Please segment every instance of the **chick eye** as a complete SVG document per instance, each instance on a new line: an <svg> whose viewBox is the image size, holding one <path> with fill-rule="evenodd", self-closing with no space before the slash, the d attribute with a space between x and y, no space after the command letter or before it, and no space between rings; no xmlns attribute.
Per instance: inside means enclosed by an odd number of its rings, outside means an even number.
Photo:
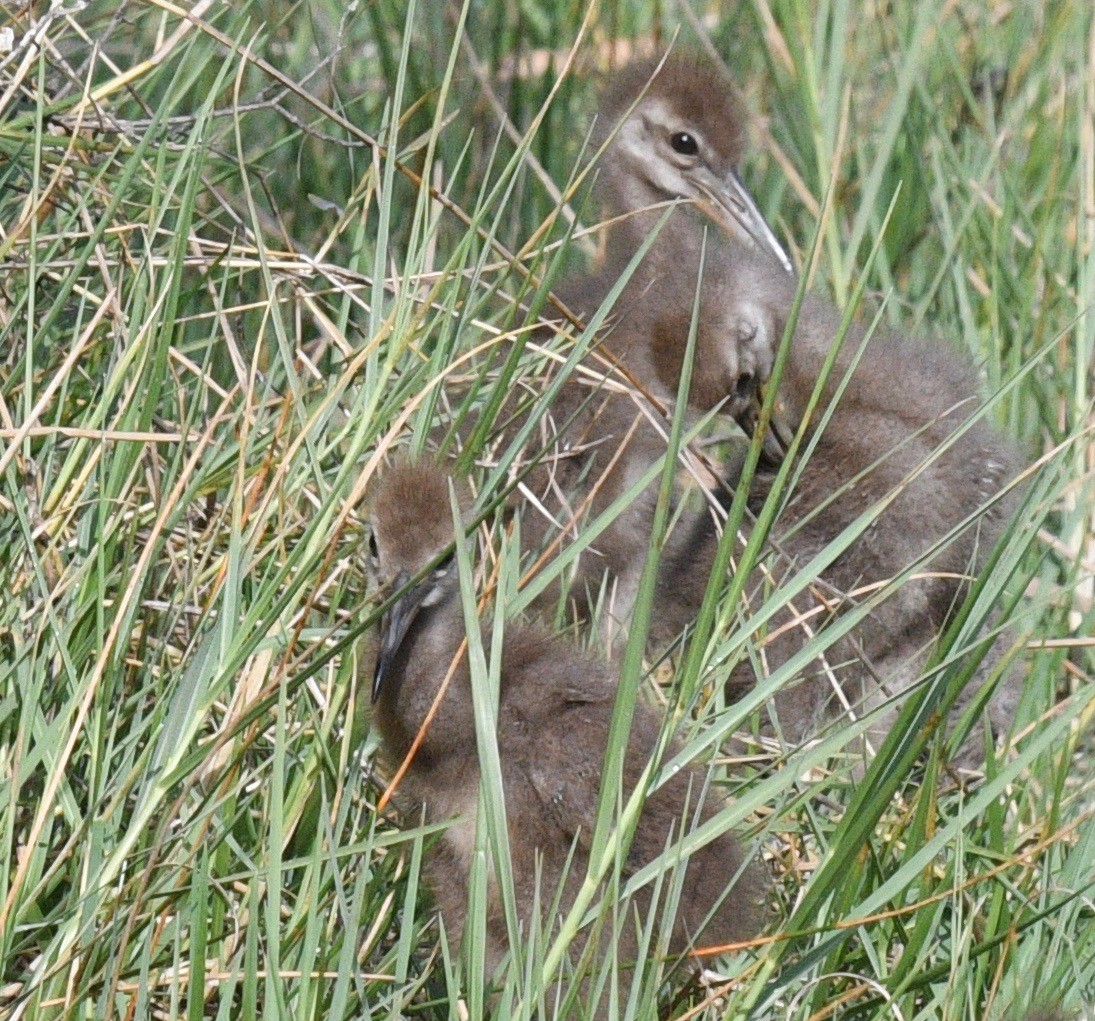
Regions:
<svg viewBox="0 0 1095 1021"><path fill-rule="evenodd" d="M675 132L670 139L670 144L674 151L682 155L691 156L697 155L699 150L699 146L695 136L687 132Z"/></svg>
<svg viewBox="0 0 1095 1021"><path fill-rule="evenodd" d="M379 554L378 547L375 535L370 532L368 539L369 552L374 568L377 564L379 559Z"/></svg>

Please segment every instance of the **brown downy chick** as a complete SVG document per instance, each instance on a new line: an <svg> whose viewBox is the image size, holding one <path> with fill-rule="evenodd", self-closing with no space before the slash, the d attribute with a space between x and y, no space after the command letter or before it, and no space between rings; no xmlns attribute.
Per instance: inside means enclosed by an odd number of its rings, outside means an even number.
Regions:
<svg viewBox="0 0 1095 1021"><path fill-rule="evenodd" d="M737 87L726 74L697 53L684 51L660 58L633 62L609 76L600 96L595 141L608 144L600 160L598 186L606 218L625 216L611 228L607 249L609 267L617 273L652 230L662 213L656 206L674 199L690 199L705 217L721 225L734 240L768 257L774 257L790 275L792 263L736 174L745 148L745 117L736 99ZM681 217L677 230L690 229L699 246L695 224Z"/></svg>
<svg viewBox="0 0 1095 1021"><path fill-rule="evenodd" d="M743 118L729 77L695 53L680 52L664 60L637 61L610 75L601 94L595 129L606 146L598 166L598 190L607 217L628 214L610 229L605 262L595 273L577 275L557 288L566 306L586 321L599 308L623 269L661 218L665 201L687 200L673 211L614 308L610 323L598 339L599 353L623 371L610 372L618 385L604 385L579 370L562 388L543 417L521 464L540 459L524 483L526 549L557 550L636 483L666 449L664 415L646 397L670 408L677 393L706 231L707 262L689 405L702 413L720 405L748 428L756 385L766 377L778 338L760 330L768 320L754 311L751 295L736 290L742 264L752 259L781 264L789 278L791 263L738 178L735 169L743 153ZM610 639L628 620L648 546L657 483L650 485L579 557L570 574L568 616L583 622L592 616L592 606L601 602L603 630ZM496 419L498 448L504 448L535 402L517 389ZM539 600L539 610L555 609L560 591L554 586ZM594 351L581 368L604 374L606 367Z"/></svg>
<svg viewBox="0 0 1095 1021"><path fill-rule="evenodd" d="M584 878L617 682L610 669L540 629L509 624L506 629L501 667L497 732L516 901L521 920L527 927L537 895L545 906L561 886L561 912L568 910ZM376 484L372 524L381 578L393 586L426 572L425 578L396 602L384 620L374 686L375 720L387 756L396 763L405 757L465 636L454 561L441 559L454 540L447 476L432 466L407 464L391 468ZM464 656L396 796L412 818L437 823L455 819L430 850L425 874L454 945L462 938L474 844L479 777L469 666ZM673 932L672 951L747 939L757 933L765 884L760 869L746 863L734 839L724 834L690 856ZM697 813L705 778L700 770L688 767L649 795L626 863L629 874L656 858L681 830L682 818L709 821L725 803L713 794ZM627 793L633 789L660 733L657 713L638 705L624 769ZM488 968L495 969L508 947L507 933L499 891L488 891ZM621 960L634 959L638 945L629 922L619 943ZM635 897L644 918L650 905L648 889Z"/></svg>
<svg viewBox="0 0 1095 1021"><path fill-rule="evenodd" d="M841 610L839 595L895 577L983 505L1019 472L1019 461L1010 443L979 419L946 449L941 449L980 409L976 374L963 356L939 344L896 333L878 333L860 350L864 332L853 327L847 335L810 424L816 428L851 365L856 364L809 460L803 464L795 488L771 534L780 556L773 569L776 580L805 565L873 503L899 489L896 499L822 577L830 604ZM875 705L915 681L936 637L949 620L971 576L996 541L1014 502L1008 498L980 516L921 569L941 576L906 581L827 654L845 699L853 705ZM840 317L827 302L809 296L802 307L779 394L779 415L786 436L799 426L839 327ZM699 565L712 563L717 538L708 522L696 521L691 539L679 543L663 573L661 603L670 609L658 616L666 627L681 628L697 611L707 577ZM829 676L819 667L775 698L775 706L783 736L797 742L815 731L826 709L840 708ZM781 333L791 303L793 284L769 273L765 286L752 290L771 296L772 331ZM987 710L997 733L1010 726L1019 692L1015 677L1003 680ZM792 657L807 640L801 628L794 626L766 646L767 665L772 671ZM981 739L974 735L963 761L978 759ZM746 665L735 680L739 687L752 686L752 671ZM766 496L763 479L750 495L755 510ZM793 618L789 610L771 622L773 631ZM816 605L808 592L800 597L799 612ZM814 630L830 616L826 611L810 619ZM885 720L875 729L876 738L888 728Z"/></svg>

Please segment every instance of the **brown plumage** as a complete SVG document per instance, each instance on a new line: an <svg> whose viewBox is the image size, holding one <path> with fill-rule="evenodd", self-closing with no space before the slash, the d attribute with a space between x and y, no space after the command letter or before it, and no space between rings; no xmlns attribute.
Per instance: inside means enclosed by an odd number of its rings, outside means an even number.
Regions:
<svg viewBox="0 0 1095 1021"><path fill-rule="evenodd" d="M692 414L721 408L749 428L758 386L767 378L778 336L771 333L771 317L740 286L755 276L752 263L763 257L711 229L705 250L669 229L652 247L621 294L615 310L580 369L563 386L544 415L526 455L535 464L522 480L525 505L522 536L526 549L542 550L561 535L567 539L625 495L666 451L666 438L686 351L703 257L689 407ZM658 482L655 478L574 562L569 593L575 619L588 619L604 585L607 592L602 619L608 631L628 620L650 540ZM583 318L590 318L610 285L608 269L566 289L566 300ZM517 392L498 418L497 444L504 445L523 420L525 396ZM553 604L558 590L549 590L540 607ZM628 381L636 381L643 390L639 394Z"/></svg>
<svg viewBox="0 0 1095 1021"><path fill-rule="evenodd" d="M977 377L965 358L941 344L896 333L880 332L860 351L864 331L853 326L836 361L810 428L816 444L771 535L780 555L771 564L777 580L802 567L876 501L900 489L895 501L823 574L825 598L840 612L840 595L894 577L972 515L1018 473L1018 459L1010 444L981 419L953 438L979 408ZM982 516L930 560L923 570L944 576L907 581L826 654L844 696L851 704L872 706L915 681L937 634L949 620L965 586L995 542L1014 501L1008 498ZM839 315L826 301L809 296L803 305L779 393L780 417L788 434L798 427L839 327ZM708 520L696 519L691 537L680 538L662 573L659 621L664 641L695 617L718 538ZM774 707L784 736L795 742L814 732L820 719L838 702L828 675L819 666L776 697ZM794 285L780 273L758 269L766 279L746 289L770 300L771 331L781 334L791 303ZM987 709L996 732L1010 726L1019 692L1016 678L1005 678ZM796 626L765 646L768 668L775 671L801 648L807 636ZM823 431L815 436L816 426L858 354L859 360ZM734 680L739 688L752 685L752 669L742 668ZM755 510L767 495L763 479L750 495ZM789 609L773 619L772 631L792 619ZM817 604L806 592L797 605L800 612ZM825 611L809 621L814 630L831 615ZM968 758L977 759L980 738L974 735ZM876 737L889 727L884 719L876 729ZM907 485L906 478L929 462Z"/></svg>
<svg viewBox="0 0 1095 1021"><path fill-rule="evenodd" d="M501 666L497 733L517 907L527 928L535 898L545 906L560 887L562 913L571 905L585 875L616 684L613 670L536 627L506 626ZM411 819L452 823L430 849L426 875L451 938L458 944L464 925L473 846L479 775L469 669L464 657L397 794ZM389 759L402 760L419 730L465 635L456 571L449 559L438 566L391 609L383 625L376 677L374 720ZM380 575L395 589L426 570L454 540L446 476L430 465L403 465L392 468L376 483L372 519ZM760 869L748 864L731 836L721 835L690 855L673 932L672 951L683 952L694 942L716 944L749 938L757 932L763 885ZM690 767L681 771L648 796L624 871L630 874L662 853L686 820L709 821L725 803L710 792L700 808L706 777ZM632 791L661 730L656 713L639 704L626 757L624 786ZM493 887L488 894L487 935L491 970L499 963L508 945L499 891ZM628 920L618 942L621 960L634 959L638 943ZM650 906L648 888L635 897L644 918Z"/></svg>

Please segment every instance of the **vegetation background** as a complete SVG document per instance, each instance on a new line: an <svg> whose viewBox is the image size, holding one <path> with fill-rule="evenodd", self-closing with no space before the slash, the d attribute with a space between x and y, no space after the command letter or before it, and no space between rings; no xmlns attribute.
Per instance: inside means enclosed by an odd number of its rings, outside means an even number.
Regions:
<svg viewBox="0 0 1095 1021"><path fill-rule="evenodd" d="M653 953L615 1010L621 1016L1014 1019L1038 1002L1091 1011L1095 1002L1095 781L1092 770L1093 527L1092 372L1095 332L1095 13L1083 0L923 0L915 5L843 0L638 0L597 5L541 0L302 2L6 1L0 8L0 820L0 1016L12 1018L464 1018L483 1009L482 981L446 952L418 879L428 831L375 810L380 789L362 709L362 639L377 619L359 500L383 454L422 441L445 373L477 378L467 352L505 351L545 299L542 281L589 256L581 228L594 217L572 182L588 124L595 71L676 33L731 67L753 118L745 180L801 266L816 236L821 252L814 285L844 306L862 281L867 309L970 350L982 368L993 417L1041 467L995 564L942 644L938 669L860 785L831 757L855 734L845 728L771 772L714 760L712 772L737 798L726 825L763 850L777 879L770 936L746 953L711 957L700 981L671 998L670 965ZM1028 683L1012 746L990 759L980 787L940 788L947 747L915 723L964 681L991 604L1014 627L1016 660ZM718 677L758 636L724 627L665 684L642 695L664 700L700 762L741 717L720 703ZM533 941L500 979L507 1011L526 1017L547 950ZM486 374L472 390L488 402L499 384ZM672 692L698 692L682 710Z"/></svg>

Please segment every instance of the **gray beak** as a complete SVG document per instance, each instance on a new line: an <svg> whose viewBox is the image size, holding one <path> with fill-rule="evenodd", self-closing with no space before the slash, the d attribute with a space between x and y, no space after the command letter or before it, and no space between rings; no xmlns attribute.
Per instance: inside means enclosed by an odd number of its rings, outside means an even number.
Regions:
<svg viewBox="0 0 1095 1021"><path fill-rule="evenodd" d="M725 180L710 179L700 184L713 206L710 214L732 234L774 255L788 273L794 276L794 267L786 251L760 213L755 203L735 172L731 171Z"/></svg>
<svg viewBox="0 0 1095 1021"><path fill-rule="evenodd" d="M398 599L381 618L379 644L372 688L372 703L376 702L393 665L395 658L431 587L429 581L418 584ZM392 583L392 591L399 591L407 584L409 577L406 573L400 573Z"/></svg>

